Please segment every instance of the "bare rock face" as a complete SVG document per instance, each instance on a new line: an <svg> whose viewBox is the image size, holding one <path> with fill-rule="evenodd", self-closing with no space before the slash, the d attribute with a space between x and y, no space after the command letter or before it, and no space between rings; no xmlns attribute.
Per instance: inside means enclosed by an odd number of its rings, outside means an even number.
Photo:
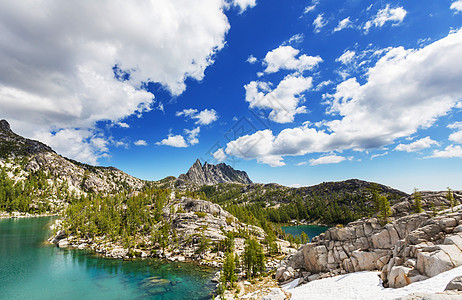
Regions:
<svg viewBox="0 0 462 300"><path fill-rule="evenodd" d="M318 276L311 275L304 279L306 281L331 275L362 271L381 270L381 278L385 287L400 288L414 282L421 281L462 265L462 207L458 206L456 212L444 211L439 215L435 217L427 213L412 214L396 219L383 227L376 218L359 220L349 223L345 228L331 228L317 237L313 238L312 242L301 247L298 252L284 259L278 269L278 275L282 274L290 268L311 274L318 274ZM287 280L280 276L279 281Z"/></svg>
<svg viewBox="0 0 462 300"><path fill-rule="evenodd" d="M212 185L220 183L232 182L236 183L251 184L252 182L245 171L234 170L232 167L223 163L216 165L209 164L206 162L203 166L199 159L196 160L196 161L186 174L181 174L178 179L180 181L192 183L198 185Z"/></svg>

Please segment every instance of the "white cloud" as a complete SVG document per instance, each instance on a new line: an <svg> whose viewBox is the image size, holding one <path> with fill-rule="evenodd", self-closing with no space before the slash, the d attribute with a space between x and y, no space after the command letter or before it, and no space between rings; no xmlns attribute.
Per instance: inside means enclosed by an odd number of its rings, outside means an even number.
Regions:
<svg viewBox="0 0 462 300"><path fill-rule="evenodd" d="M404 19L408 12L402 7L391 8L388 3L385 8L378 11L375 17L371 20L367 21L363 28L367 33L372 26L379 27L383 26L388 22L392 22L393 27L399 25Z"/></svg>
<svg viewBox="0 0 462 300"><path fill-rule="evenodd" d="M226 3L220 0L160 0L131 2L119 0L101 2L71 0L67 1L49 0L45 2L37 0L1 2L0 7L0 104L3 117L7 118L18 133L25 136L35 137L53 130L80 128L92 130L97 122L102 120L117 123L129 115L142 113L151 109L154 103L154 95L142 89L143 83L150 81L160 83L173 95L180 95L186 88L185 79L201 80L207 67L213 63L213 57L225 45L225 36L230 26L224 11ZM233 1L242 9L254 6L256 1Z"/></svg>
<svg viewBox="0 0 462 300"><path fill-rule="evenodd" d="M258 61L256 57L252 55L250 55L246 61L251 64L253 64L257 62Z"/></svg>
<svg viewBox="0 0 462 300"><path fill-rule="evenodd" d="M283 45L298 44L302 42L303 42L304 38L304 34L302 33L298 34L296 34L291 37L288 41L284 42L284 44Z"/></svg>
<svg viewBox="0 0 462 300"><path fill-rule="evenodd" d="M200 127L197 127L191 130L185 129L185 133L187 134L188 141L190 145L194 145L199 143L198 136L200 131Z"/></svg>
<svg viewBox="0 0 462 300"><path fill-rule="evenodd" d="M120 122L116 124L123 128L129 128L130 126L130 125L124 122Z"/></svg>
<svg viewBox="0 0 462 300"><path fill-rule="evenodd" d="M294 115L306 112L306 106L298 106L304 100L303 93L309 90L312 86L312 79L313 78L293 75L287 75L278 85L273 91L268 83L259 81L253 81L246 85L245 84L246 96L246 101L250 103L250 108L272 109L268 117L273 121L279 123L288 123L294 121Z"/></svg>
<svg viewBox="0 0 462 300"><path fill-rule="evenodd" d="M324 26L328 24L328 21L323 19L323 14L319 14L313 22L314 28L315 26L314 31L315 33L319 33Z"/></svg>
<svg viewBox="0 0 462 300"><path fill-rule="evenodd" d="M96 165L99 158L108 156L108 141L100 135L95 133L90 130L66 129L63 129L55 133L43 132L37 134L36 138L53 148L56 151L66 157L72 158L82 162Z"/></svg>
<svg viewBox="0 0 462 300"><path fill-rule="evenodd" d="M179 135L170 135L165 139L164 139L161 141L156 143L156 145L163 145L175 147L180 148L184 148L188 147L188 145L185 140L183 136Z"/></svg>
<svg viewBox="0 0 462 300"><path fill-rule="evenodd" d="M237 7L240 9L240 13L243 13L246 9L251 8L256 6L256 0L232 0L231 3L232 5Z"/></svg>
<svg viewBox="0 0 462 300"><path fill-rule="evenodd" d="M395 149L395 150L400 151L413 152L429 148L433 145L439 146L438 145L440 144L428 136L426 137L418 140L412 143L408 144L399 144Z"/></svg>
<svg viewBox="0 0 462 300"><path fill-rule="evenodd" d="M453 129L457 129L460 130L452 133L451 133L448 139L451 141L462 144L462 122L456 122L447 126L449 127L448 128Z"/></svg>
<svg viewBox="0 0 462 300"><path fill-rule="evenodd" d="M388 155L388 151L386 151L386 152L378 154L375 154L370 157L371 160L375 158L384 156Z"/></svg>
<svg viewBox="0 0 462 300"><path fill-rule="evenodd" d="M347 28L352 27L352 23L349 17L346 18L340 21L339 22L337 26L334 30L334 32L340 31Z"/></svg>
<svg viewBox="0 0 462 300"><path fill-rule="evenodd" d="M217 152L212 153L212 155L216 161L220 163L225 161L227 158L227 157L223 149L221 148L216 151Z"/></svg>
<svg viewBox="0 0 462 300"><path fill-rule="evenodd" d="M322 156L316 159L310 159L309 161L310 165L315 166L313 165L328 164L332 164L339 163L346 160L346 158L342 156L334 155L329 155L327 156Z"/></svg>
<svg viewBox="0 0 462 300"><path fill-rule="evenodd" d="M343 64L348 64L352 61L355 56L355 51L347 50L341 56L336 59L337 62L341 62Z"/></svg>
<svg viewBox="0 0 462 300"><path fill-rule="evenodd" d="M435 150L431 156L427 157L428 158L462 158L462 147L459 145L449 145L443 150Z"/></svg>
<svg viewBox="0 0 462 300"><path fill-rule="evenodd" d="M361 85L354 77L337 85L334 95L324 95L329 106L328 113L334 115L335 119L322 121L322 128L310 128L308 123L300 127L283 129L277 136L270 130L258 131L254 134L241 137L228 143L225 152L244 159L256 159L260 162L272 165L284 165L283 156L302 156L308 153L321 153L351 149L356 150L375 149L394 143L395 139L411 136L419 130L431 127L438 118L447 114L450 110L458 105L462 92L460 81L462 77L462 60L458 59L462 51L462 31L458 31L419 50L406 50L401 47L391 49L367 72L366 82ZM262 98L266 94L260 92Z"/></svg>
<svg viewBox="0 0 462 300"><path fill-rule="evenodd" d="M304 10L304 14L306 14L314 10L319 3L319 0L313 0L311 5L307 6Z"/></svg>
<svg viewBox="0 0 462 300"><path fill-rule="evenodd" d="M316 86L315 90L318 91L322 90L325 87L329 85L333 84L333 81L329 80L325 80L327 81L323 81Z"/></svg>
<svg viewBox="0 0 462 300"><path fill-rule="evenodd" d="M138 140L134 142L134 145L139 146L146 146L148 145L146 141L144 140Z"/></svg>
<svg viewBox="0 0 462 300"><path fill-rule="evenodd" d="M455 1L451 4L450 8L456 11L456 13L462 12L462 0L457 0Z"/></svg>
<svg viewBox="0 0 462 300"><path fill-rule="evenodd" d="M317 65L323 61L320 56L308 56L304 54L296 58L300 51L301 50L296 49L291 46L281 46L267 53L264 59L264 62L267 66L264 72L267 73L273 73L277 72L282 69L288 70L292 70L296 71L301 72L314 69Z"/></svg>
<svg viewBox="0 0 462 300"><path fill-rule="evenodd" d="M176 112L176 116L183 116L191 118L196 120L195 124L204 125L208 125L217 120L218 118L216 111L213 109L203 109L205 110L199 112L197 109L185 109L182 111Z"/></svg>

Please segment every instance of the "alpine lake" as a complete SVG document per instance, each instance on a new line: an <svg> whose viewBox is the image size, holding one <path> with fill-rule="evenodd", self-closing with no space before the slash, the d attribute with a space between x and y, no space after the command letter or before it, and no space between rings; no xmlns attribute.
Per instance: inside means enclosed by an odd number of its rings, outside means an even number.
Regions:
<svg viewBox="0 0 462 300"><path fill-rule="evenodd" d="M0 299L7 299L166 299L211 299L216 286L210 280L216 270L189 263L166 262L154 259L119 260L103 258L87 250L71 249L62 249L45 242L51 234L49 227L55 217L40 217L36 218L22 218L0 219Z"/></svg>

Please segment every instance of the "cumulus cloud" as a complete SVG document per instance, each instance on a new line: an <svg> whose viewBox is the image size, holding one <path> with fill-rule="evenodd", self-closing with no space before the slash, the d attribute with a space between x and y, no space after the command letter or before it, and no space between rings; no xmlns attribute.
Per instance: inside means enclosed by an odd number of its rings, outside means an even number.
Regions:
<svg viewBox="0 0 462 300"><path fill-rule="evenodd" d="M452 9L456 11L456 13L462 12L462 0L458 0L456 1L455 1L451 4L450 9Z"/></svg>
<svg viewBox="0 0 462 300"><path fill-rule="evenodd" d="M228 143L225 152L244 159L252 159L275 166L284 165L283 157L304 155L308 153L322 153L349 149L360 150L380 148L393 143L396 139L411 136L421 129L429 128L440 117L445 115L452 109L458 105L462 92L460 81L462 77L462 60L458 59L462 51L462 31L457 31L419 50L406 50L401 47L391 49L372 67L368 70L365 83L361 85L354 77L337 85L335 93L324 95L329 107L327 112L335 117L333 120L323 120L320 128L309 128L309 122L300 127L285 129L275 136L271 130L258 131L253 134L244 136ZM456 146L445 152L458 150ZM265 93L259 96L264 97Z"/></svg>
<svg viewBox="0 0 462 300"><path fill-rule="evenodd" d="M433 140L428 136L426 137L418 140L412 143L408 144L400 144L396 146L395 150L400 151L413 152L429 148L433 145L434 145L438 146L439 144L437 141Z"/></svg>
<svg viewBox="0 0 462 300"><path fill-rule="evenodd" d="M240 9L240 13L242 13L249 8L255 7L256 5L256 0L234 0L230 2L231 4L232 5L239 8Z"/></svg>
<svg viewBox="0 0 462 300"><path fill-rule="evenodd" d="M225 161L227 158L227 157L223 149L221 148L216 151L217 152L212 153L212 155L216 161L220 163Z"/></svg>
<svg viewBox="0 0 462 300"><path fill-rule="evenodd" d="M449 145L443 150L435 150L431 156L427 157L428 158L462 158L462 147L459 145Z"/></svg>
<svg viewBox="0 0 462 300"><path fill-rule="evenodd" d="M213 109L205 109L201 111L199 111L196 109L185 109L182 111L176 112L176 116L183 116L191 118L196 120L195 124L202 125L208 125L217 120L218 118L216 111Z"/></svg>
<svg viewBox="0 0 462 300"><path fill-rule="evenodd" d="M271 109L269 117L272 121L279 123L288 123L294 121L294 115L306 112L306 107L298 105L304 101L303 93L312 88L312 77L304 77L301 75L287 75L278 85L274 90L271 90L270 86L267 82L257 81L253 81L246 85L245 84L246 96L246 101L250 103L250 108Z"/></svg>
<svg viewBox="0 0 462 300"><path fill-rule="evenodd" d="M350 17L348 17L340 21L339 22L337 26L333 31L335 32L340 31L347 28L352 27L352 23L350 19Z"/></svg>
<svg viewBox="0 0 462 300"><path fill-rule="evenodd" d="M161 141L156 143L156 145L163 145L180 148L184 148L188 147L188 145L182 135L169 135L169 136Z"/></svg>
<svg viewBox="0 0 462 300"><path fill-rule="evenodd" d="M314 28L315 26L314 31L315 33L319 33L323 27L327 25L328 23L328 21L326 20L324 20L323 15L325 14L319 14L313 22Z"/></svg>
<svg viewBox="0 0 462 300"><path fill-rule="evenodd" d="M404 19L408 12L402 7L391 8L388 3L384 9L380 9L373 19L370 20L365 23L364 29L367 33L371 27L381 27L385 25L385 23L389 22L393 23L392 26L396 26L400 24Z"/></svg>
<svg viewBox="0 0 462 300"><path fill-rule="evenodd" d="M355 56L355 51L347 50L341 56L336 59L337 62L341 62L343 64L348 64L352 61Z"/></svg>
<svg viewBox="0 0 462 300"><path fill-rule="evenodd" d="M130 127L129 124L128 124L124 122L119 122L117 125L123 128L129 128Z"/></svg>
<svg viewBox="0 0 462 300"><path fill-rule="evenodd" d="M173 95L179 95L186 89L185 79L201 80L207 67L214 62L213 57L225 44L224 38L231 25L223 11L227 4L220 0L187 1L183 0L161 0L130 2L119 0L100 2L50 0L46 2L35 0L25 0L0 4L0 102L3 116L8 119L17 132L23 135L36 138L52 130L80 128L93 131L96 123L102 120L117 123L129 115L142 113L151 109L154 103L154 95L142 89L146 82L160 83ZM256 1L233 1L233 3L243 9L254 6Z"/></svg>
<svg viewBox="0 0 462 300"><path fill-rule="evenodd" d="M134 145L139 146L146 146L148 145L146 141L144 140L138 140L134 142Z"/></svg>
<svg viewBox="0 0 462 300"><path fill-rule="evenodd" d="M97 164L97 160L102 157L108 157L108 140L90 130L66 129L62 129L55 133L47 132L41 132L37 134L37 139L50 146L56 151L66 157L72 158L82 162L93 164Z"/></svg>
<svg viewBox="0 0 462 300"><path fill-rule="evenodd" d="M304 38L304 34L300 33L301 34L296 34L291 37L290 39L283 43L285 44L283 45L298 44L302 42L303 42Z"/></svg>
<svg viewBox="0 0 462 300"><path fill-rule="evenodd" d="M282 69L287 70L291 70L301 72L314 69L317 65L323 61L321 57L317 56L309 56L305 54L301 55L297 58L295 57L299 55L300 50L296 49L291 46L281 46L267 53L264 59L264 63L266 66L265 73L273 73L277 72Z"/></svg>
<svg viewBox="0 0 462 300"><path fill-rule="evenodd" d="M252 55L250 55L246 61L251 64L253 64L257 62L258 61L256 57Z"/></svg>
<svg viewBox="0 0 462 300"><path fill-rule="evenodd" d="M339 163L348 159L344 157L336 155L328 155L326 156L322 156L316 159L310 159L309 161L310 165L315 166L313 165L328 164L332 164Z"/></svg>
<svg viewBox="0 0 462 300"><path fill-rule="evenodd" d="M456 122L447 126L451 129L455 129L460 130L450 134L449 139L451 141L462 144L462 122Z"/></svg>
<svg viewBox="0 0 462 300"><path fill-rule="evenodd" d="M185 133L187 134L187 138L190 145L194 145L199 143L198 136L200 131L200 127L197 127L191 130L185 129Z"/></svg>

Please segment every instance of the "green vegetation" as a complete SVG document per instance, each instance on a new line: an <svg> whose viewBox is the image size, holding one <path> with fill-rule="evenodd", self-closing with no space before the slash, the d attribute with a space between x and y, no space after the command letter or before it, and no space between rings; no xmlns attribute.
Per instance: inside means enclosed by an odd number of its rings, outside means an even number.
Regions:
<svg viewBox="0 0 462 300"><path fill-rule="evenodd" d="M414 200L414 204L413 202L414 208L414 212L416 213L420 213L423 211L422 206L422 198L420 193L417 188L414 188L413 198Z"/></svg>
<svg viewBox="0 0 462 300"><path fill-rule="evenodd" d="M452 212L454 212L454 206L458 205L457 204L454 196L452 191L448 186L447 191L448 189L447 193L446 198L448 201L450 205Z"/></svg>
<svg viewBox="0 0 462 300"><path fill-rule="evenodd" d="M255 238L249 237L245 242L245 247L243 255L243 263L247 278L252 278L263 272L265 269L265 257L262 246L260 244Z"/></svg>
<svg viewBox="0 0 462 300"><path fill-rule="evenodd" d="M378 198L378 207L379 211L378 213L378 217L382 225L384 225L388 223L389 222L389 218L391 215L390 204L386 196L382 195L381 194Z"/></svg>
<svg viewBox="0 0 462 300"><path fill-rule="evenodd" d="M112 196L103 196L90 194L86 197L82 197L77 201L72 202L64 213L64 225L70 234L78 237L87 238L93 238L100 235L106 235L110 240L114 241L119 239L119 237L123 237L125 244L131 244L136 243L136 237L140 235L147 235L152 233L153 241L159 243L160 247L165 247L170 244L170 240L174 237L170 227L169 222L162 222L161 226L154 226L162 220L162 209L167 202L170 194L170 190L157 189L148 189L136 196L128 197L123 193Z"/></svg>

